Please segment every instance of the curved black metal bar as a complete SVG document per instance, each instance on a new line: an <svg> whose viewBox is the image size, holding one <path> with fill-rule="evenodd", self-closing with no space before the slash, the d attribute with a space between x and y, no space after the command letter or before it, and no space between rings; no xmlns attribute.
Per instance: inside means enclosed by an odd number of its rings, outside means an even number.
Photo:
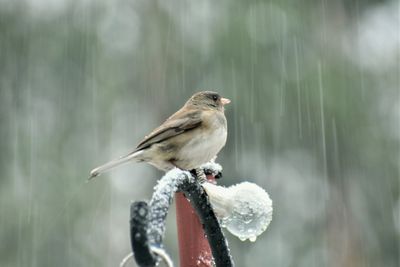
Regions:
<svg viewBox="0 0 400 267"><path fill-rule="evenodd" d="M131 203L131 218L130 222L132 250L138 265L142 267L151 267L155 266L159 259L151 250L151 247L163 247L163 238L165 230L165 221L175 192L182 191L189 200L198 215L208 239L214 260L217 267L229 267L234 266L232 258L230 254L226 240L206 194L199 182L188 172L178 171L172 175L166 175L159 181L149 205L143 201ZM220 176L220 171L205 168L205 172Z"/></svg>
<svg viewBox="0 0 400 267"><path fill-rule="evenodd" d="M132 248L133 254L138 265L142 267L151 267L156 266L157 260L155 256L151 251L148 240L147 232L149 208L147 203L143 201L139 201L131 204L130 227L131 244Z"/></svg>
<svg viewBox="0 0 400 267"><path fill-rule="evenodd" d="M227 242L221 229L220 225L208 199L208 197L206 193L202 187L198 182L191 182L185 179L179 188L185 195L189 199L192 206L195 210L202 224L210 246L214 260L216 266L230 267L234 266L233 260L230 254Z"/></svg>

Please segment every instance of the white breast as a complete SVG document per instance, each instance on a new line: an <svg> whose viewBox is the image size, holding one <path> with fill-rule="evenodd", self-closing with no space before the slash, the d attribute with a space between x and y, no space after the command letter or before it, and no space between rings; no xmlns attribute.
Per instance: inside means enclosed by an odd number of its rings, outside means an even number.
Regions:
<svg viewBox="0 0 400 267"><path fill-rule="evenodd" d="M190 170L198 167L214 158L223 147L225 145L227 137L227 131L226 126L222 127L216 124L215 127L210 127L208 131L196 134L194 138L187 143L178 153L178 158L182 160L179 165L181 168Z"/></svg>

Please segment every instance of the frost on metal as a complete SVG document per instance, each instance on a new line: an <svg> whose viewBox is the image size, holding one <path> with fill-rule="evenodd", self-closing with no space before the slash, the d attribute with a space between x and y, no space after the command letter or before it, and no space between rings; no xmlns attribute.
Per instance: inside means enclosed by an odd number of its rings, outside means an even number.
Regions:
<svg viewBox="0 0 400 267"><path fill-rule="evenodd" d="M236 236L243 241L247 239L254 242L258 236L264 232L267 228L272 219L272 214L273 210L272 205L272 201L266 191L254 183L244 182L239 184L228 187L218 186L211 183L204 183L203 186L207 193L214 210L221 221L221 226L227 228L229 232Z"/></svg>
<svg viewBox="0 0 400 267"><path fill-rule="evenodd" d="M169 207L172 202L175 193L178 189L179 185L183 183L183 181L188 180L195 180L189 172L177 169L173 169L167 173L159 180L157 185L154 188L154 192L151 200L149 204L150 207L148 233L150 245L158 245L162 244L162 240L164 235L165 229L165 220L168 213Z"/></svg>
<svg viewBox="0 0 400 267"><path fill-rule="evenodd" d="M176 192L179 191L183 192L190 202L197 214L202 224L210 246L214 261L216 266L230 267L234 265L226 240L224 236L217 218L213 210L208 197L200 183L190 172L184 171L177 169L173 169L164 175L158 182L154 188L154 192L152 198L149 203L141 201L134 202L131 206L131 239L133 254L138 265L143 266L154 266L159 262L162 257L155 251L163 251L163 239L165 231L165 223L169 208ZM209 162L201 167L207 175L221 176L222 168L220 165L214 162ZM204 258L198 260L204 261Z"/></svg>
<svg viewBox="0 0 400 267"><path fill-rule="evenodd" d="M212 175L217 178L222 175L221 174L223 169L221 165L217 163L213 160L209 162L202 165L201 166L201 167L204 171L206 175Z"/></svg>
<svg viewBox="0 0 400 267"><path fill-rule="evenodd" d="M150 224L148 230L149 241L151 245L161 244L162 239L165 231L165 219L168 213L169 207L173 199L175 193L185 180L190 183L195 181L194 177L188 172L176 168L166 173L158 182L158 183L154 188L154 192L151 200L149 204L150 208L149 219ZM220 175L223 167L219 164L212 161L202 165L201 168L207 173L215 176Z"/></svg>

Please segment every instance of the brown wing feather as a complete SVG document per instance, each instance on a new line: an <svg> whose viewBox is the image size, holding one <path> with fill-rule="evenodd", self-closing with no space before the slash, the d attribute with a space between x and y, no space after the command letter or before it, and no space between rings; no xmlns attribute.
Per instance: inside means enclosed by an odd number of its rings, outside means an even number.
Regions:
<svg viewBox="0 0 400 267"><path fill-rule="evenodd" d="M160 126L154 130L139 143L135 151L147 148L148 147L155 143L158 143L175 136L184 132L195 128L201 125L202 121L201 116L201 111L196 110L194 111L189 111L186 109L181 109L169 118Z"/></svg>

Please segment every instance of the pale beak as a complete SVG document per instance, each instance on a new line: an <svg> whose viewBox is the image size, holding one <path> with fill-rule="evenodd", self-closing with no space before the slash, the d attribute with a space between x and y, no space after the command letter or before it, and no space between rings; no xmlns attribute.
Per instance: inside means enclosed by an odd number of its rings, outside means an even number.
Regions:
<svg viewBox="0 0 400 267"><path fill-rule="evenodd" d="M230 103L232 101L226 98L221 98L221 101L222 105L225 105Z"/></svg>

